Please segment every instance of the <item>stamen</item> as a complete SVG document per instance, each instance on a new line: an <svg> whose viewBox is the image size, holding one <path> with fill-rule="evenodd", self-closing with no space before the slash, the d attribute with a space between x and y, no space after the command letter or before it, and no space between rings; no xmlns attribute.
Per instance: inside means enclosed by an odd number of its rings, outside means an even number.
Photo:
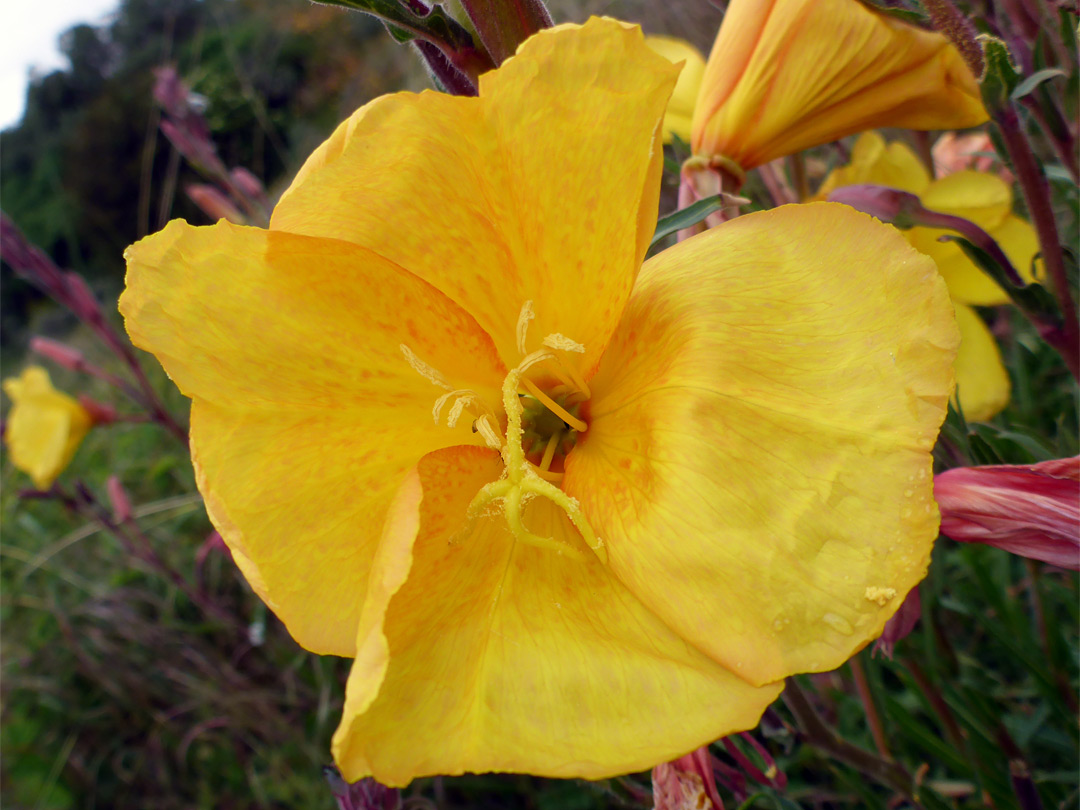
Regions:
<svg viewBox="0 0 1080 810"><path fill-rule="evenodd" d="M579 432L585 432L588 426L585 422L572 415L561 406L556 403L527 378L522 377L521 382L529 392L553 413L561 419L568 425Z"/></svg>
<svg viewBox="0 0 1080 810"><path fill-rule="evenodd" d="M413 369L433 384L442 388L448 391L453 391L452 387L441 374L437 370L420 359L409 347L404 344L399 344L399 348Z"/></svg>
<svg viewBox="0 0 1080 810"><path fill-rule="evenodd" d="M486 444L489 448L500 452L502 448L502 438L498 431L497 424L492 425L495 421L494 417L489 414L483 414L478 418L474 424L477 431L484 439Z"/></svg>
<svg viewBox="0 0 1080 810"><path fill-rule="evenodd" d="M516 326L517 347L519 352L523 355L526 353L526 338L529 322L535 318L531 300L526 300L523 305L518 318Z"/></svg>
<svg viewBox="0 0 1080 810"><path fill-rule="evenodd" d="M540 465L540 471L548 471L554 456L555 449L562 438L562 431L556 431L549 439L545 448Z"/></svg>
<svg viewBox="0 0 1080 810"><path fill-rule="evenodd" d="M585 353L585 346L559 333L552 333L542 340L543 345L549 348L580 353Z"/></svg>

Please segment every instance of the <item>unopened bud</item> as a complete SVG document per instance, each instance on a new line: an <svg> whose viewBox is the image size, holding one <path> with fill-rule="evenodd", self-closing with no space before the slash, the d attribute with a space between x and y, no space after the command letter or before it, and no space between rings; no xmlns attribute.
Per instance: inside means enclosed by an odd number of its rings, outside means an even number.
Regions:
<svg viewBox="0 0 1080 810"><path fill-rule="evenodd" d="M30 339L30 350L52 360L62 367L75 371L81 371L85 364L85 359L81 352L63 343L44 337L36 336Z"/></svg>
<svg viewBox="0 0 1080 810"><path fill-rule="evenodd" d="M63 276L70 300L70 307L77 316L91 323L100 323L104 320L98 300L83 277L74 271L66 271Z"/></svg>
<svg viewBox="0 0 1080 810"><path fill-rule="evenodd" d="M125 523L132 519L133 513L131 502L123 486L117 476L110 475L106 483L106 490L113 512L114 520L120 524Z"/></svg>
<svg viewBox="0 0 1080 810"><path fill-rule="evenodd" d="M905 230L915 226L918 220L918 214L923 208L917 195L890 187L872 184L856 184L834 190L828 196L829 201L844 204Z"/></svg>
<svg viewBox="0 0 1080 810"><path fill-rule="evenodd" d="M261 181L251 172L243 167L236 167L230 170L230 175L232 180L240 191L250 198L259 198L264 194L265 189Z"/></svg>
<svg viewBox="0 0 1080 810"><path fill-rule="evenodd" d="M236 224L247 224L247 219L235 204L217 188L207 184L190 184L185 187L185 191L189 198L214 221L225 219Z"/></svg>
<svg viewBox="0 0 1080 810"><path fill-rule="evenodd" d="M956 541L982 543L1072 570L1080 570L1080 456L1028 465L1003 465L952 469L936 476L934 481L935 497L942 513L941 532Z"/></svg>

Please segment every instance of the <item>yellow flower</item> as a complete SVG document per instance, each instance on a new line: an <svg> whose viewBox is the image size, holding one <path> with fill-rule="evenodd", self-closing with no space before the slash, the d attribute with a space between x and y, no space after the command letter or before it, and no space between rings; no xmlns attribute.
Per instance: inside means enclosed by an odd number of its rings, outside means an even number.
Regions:
<svg viewBox="0 0 1080 810"><path fill-rule="evenodd" d="M48 373L43 367L31 366L26 368L18 378L9 378L3 381L3 389L13 401L4 436L14 466L29 475L37 489L48 489L70 461L92 424L92 417L76 400L53 387Z"/></svg>
<svg viewBox="0 0 1080 810"><path fill-rule="evenodd" d="M481 77L478 98L401 93L377 99L353 115L311 156L277 206L269 229L177 223L131 247L121 308L134 343L154 352L191 402L191 453L209 513L252 585L307 649L355 658L333 755L348 780L369 774L392 786L426 774L495 770L594 778L646 768L755 722L792 672L833 669L875 636L925 570L938 525L929 457L949 394L955 332L947 292L932 265L892 230L844 206L824 203L749 215L642 262L656 223L662 156L657 134L676 69L646 48L639 29L595 19L538 33L498 69Z"/></svg>
<svg viewBox="0 0 1080 810"><path fill-rule="evenodd" d="M778 158L855 133L884 126L931 130L970 127L987 120L976 82L956 49L940 34L925 31L872 9L858 0L731 0L706 67L693 119L692 152L706 161L728 162L745 171Z"/></svg>
<svg viewBox="0 0 1080 810"><path fill-rule="evenodd" d="M867 183L886 185L916 194L927 209L970 219L989 233L998 243L1025 280L1033 281L1032 262L1040 247L1033 226L1013 213L1012 188L997 175L965 170L934 180L914 152L900 141L887 144L880 134L868 131L857 139L850 164L830 172L816 198L823 199L832 191L843 186ZM957 362L957 394L966 417L975 421L991 419L1008 404L1011 386L996 343L982 320L969 305L998 305L1010 302L1006 293L952 242L938 242L939 236L952 232L918 226L904 232L909 242L923 253L934 259L948 286L955 304L962 340Z"/></svg>
<svg viewBox="0 0 1080 810"><path fill-rule="evenodd" d="M694 46L682 39L664 36L647 36L645 40L650 49L676 64L682 63L681 71L667 106L662 126L664 143L671 143L673 134L688 144L691 139L691 123L695 105L705 68L705 59Z"/></svg>

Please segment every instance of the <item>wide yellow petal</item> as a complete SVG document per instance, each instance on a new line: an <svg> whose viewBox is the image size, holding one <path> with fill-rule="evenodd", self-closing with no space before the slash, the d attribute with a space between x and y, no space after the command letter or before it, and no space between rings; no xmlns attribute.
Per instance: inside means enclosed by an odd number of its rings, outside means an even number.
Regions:
<svg viewBox="0 0 1080 810"><path fill-rule="evenodd" d="M651 49L675 64L682 63L682 68L668 104L663 123L663 138L665 143L672 142L672 132L688 144L691 137L691 125L694 109L705 69L705 60L701 53L690 43L678 38L663 36L647 36L645 42Z"/></svg>
<svg viewBox="0 0 1080 810"><path fill-rule="evenodd" d="M29 366L18 377L4 380L3 389L14 402L8 416L4 437L13 465L30 476L36 488L43 490L48 489L70 461L92 424L91 416L78 401L53 387L47 371L39 366Z"/></svg>
<svg viewBox="0 0 1080 810"><path fill-rule="evenodd" d="M708 60L694 117L692 145L695 155L727 157L746 170L783 156L857 132L885 126L919 129L947 129L974 126L987 120L976 82L957 51L944 36L916 28L852 0L732 0Z"/></svg>
<svg viewBox="0 0 1080 810"><path fill-rule="evenodd" d="M954 397L959 400L965 418L970 421L987 421L1006 407L1009 401L1011 389L1010 379L1003 364L996 341L985 324L975 311L958 302L955 306L961 341L955 365L956 373L956 390Z"/></svg>
<svg viewBox="0 0 1080 810"><path fill-rule="evenodd" d="M973 262L953 241L937 241L943 235L956 236L955 232L928 228L914 228L905 233L910 242L918 249L935 260L954 300L971 305L990 306L1009 303L1010 299L1005 291ZM988 231L989 235L995 239L1024 280L1030 284L1043 276L1041 260L1036 261L1034 274L1032 268L1033 260L1040 249L1036 232L1029 223L1017 216L1010 214Z"/></svg>
<svg viewBox="0 0 1080 810"><path fill-rule="evenodd" d="M618 320L655 225L661 165L656 137L678 69L645 46L641 31L611 20L593 19L583 26L563 26L543 31L522 44L516 55L480 79L480 98L451 97L430 92L382 97L358 111L312 156L273 214L272 229L343 239L368 247L435 285L473 315L494 340L506 362L517 360L516 326L523 304L531 299L536 318L528 332L527 350L537 349L545 336L557 331L586 347L581 367L587 374L600 356Z"/></svg>
<svg viewBox="0 0 1080 810"><path fill-rule="evenodd" d="M871 131L861 134L853 148L851 161L848 165L832 170L819 190L816 199L824 200L831 191L844 186L860 184L878 184L917 194L921 193L930 185L931 179L929 172L912 149L902 142L896 141L887 144L885 140L879 133Z"/></svg>
<svg viewBox="0 0 1080 810"><path fill-rule="evenodd" d="M933 498L930 454L952 390L952 364L958 339L951 302L933 263L910 248L897 231L845 206L817 203L746 215L677 245L646 262L622 323L594 380L590 425L566 460L565 491L579 500L597 535L605 540L614 574L678 633L753 684L765 684L795 672L833 669L873 638L925 572L939 520Z"/></svg>
<svg viewBox="0 0 1080 810"><path fill-rule="evenodd" d="M358 654L349 678L343 719L334 739L334 758L348 780L371 774L386 785L404 785L417 776L475 771L522 771L547 776L599 778L650 767L733 731L753 727L782 684L752 687L683 641L637 600L591 553L581 561L513 541L501 518L482 518L471 532L461 534L463 513L480 486L499 477L501 464L496 453L478 448L451 448L426 456L401 489L383 535L359 631ZM540 498L527 507L524 518L531 528L584 547L562 512Z"/></svg>
<svg viewBox="0 0 1080 810"><path fill-rule="evenodd" d="M438 447L478 441L465 417L453 430L432 421L432 405L446 390L425 377L441 373L449 387L472 389L495 404L504 372L491 341L471 317L430 285L354 244L221 224L202 229L173 221L164 231L129 248L127 286L119 304L134 344L154 353L183 392L193 398L191 444L199 485L211 517L251 581L303 645L315 651L351 656L370 561L385 511L403 475L422 455Z"/></svg>

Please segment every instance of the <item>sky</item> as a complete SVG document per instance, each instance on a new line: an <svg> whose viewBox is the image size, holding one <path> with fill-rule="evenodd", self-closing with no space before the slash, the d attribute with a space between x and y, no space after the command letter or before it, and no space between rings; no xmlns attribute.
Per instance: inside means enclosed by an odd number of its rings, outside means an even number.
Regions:
<svg viewBox="0 0 1080 810"><path fill-rule="evenodd" d="M61 33L79 23L98 23L119 7L120 0L39 0L33 1L0 2L0 122L0 129L16 124L22 117L29 76L32 69L47 72L66 66L66 61L58 49L57 41Z"/></svg>

